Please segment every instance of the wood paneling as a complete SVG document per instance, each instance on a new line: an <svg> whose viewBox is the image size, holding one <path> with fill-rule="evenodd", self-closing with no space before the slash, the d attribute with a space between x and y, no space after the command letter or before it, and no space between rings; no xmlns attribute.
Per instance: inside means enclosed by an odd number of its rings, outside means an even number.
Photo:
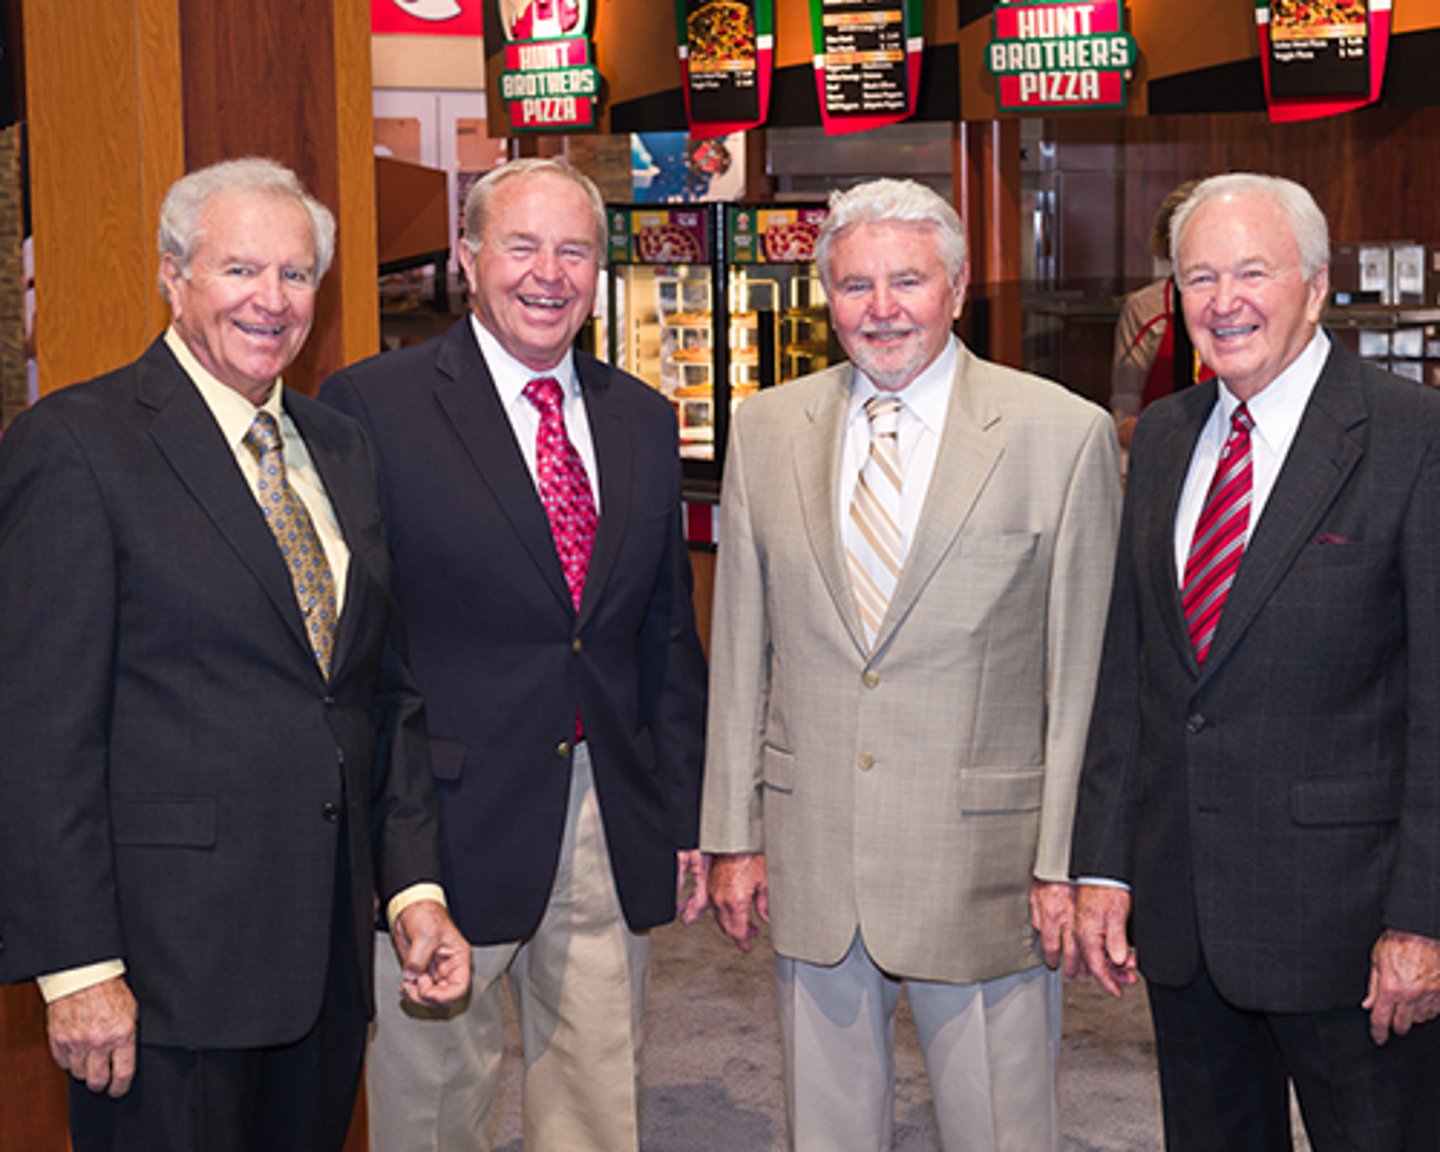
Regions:
<svg viewBox="0 0 1440 1152"><path fill-rule="evenodd" d="M90 377L136 357L166 322L166 310L156 287L155 221L165 188L182 172L178 47L173 18L174 0L125 0L86 7L83 17L65 0L27 0L24 11L32 198L37 280L37 343L43 392Z"/></svg>
<svg viewBox="0 0 1440 1152"><path fill-rule="evenodd" d="M28 1152L66 1152L69 1146L66 1131L66 1077L50 1056L45 1036L45 1015L43 1003L34 984L0 988L0 1149Z"/></svg>
<svg viewBox="0 0 1440 1152"><path fill-rule="evenodd" d="M314 327L305 348L287 375L287 383L311 392L327 374L351 360L378 350L372 127L367 7L336 0L179 0L185 116L185 158L187 167L196 168L223 158L253 154L270 156L293 168L312 193L335 212L340 230L335 263L320 292Z"/></svg>

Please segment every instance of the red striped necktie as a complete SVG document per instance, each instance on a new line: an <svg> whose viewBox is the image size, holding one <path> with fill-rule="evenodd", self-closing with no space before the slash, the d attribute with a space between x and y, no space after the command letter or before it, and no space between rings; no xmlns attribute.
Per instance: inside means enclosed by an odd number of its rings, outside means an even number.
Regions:
<svg viewBox="0 0 1440 1152"><path fill-rule="evenodd" d="M1196 529L1187 559L1181 598L1197 663L1203 664L1208 654L1224 604L1237 573L1244 550L1252 496L1252 456L1251 433L1254 422L1243 402L1233 413L1231 430L1221 453Z"/></svg>

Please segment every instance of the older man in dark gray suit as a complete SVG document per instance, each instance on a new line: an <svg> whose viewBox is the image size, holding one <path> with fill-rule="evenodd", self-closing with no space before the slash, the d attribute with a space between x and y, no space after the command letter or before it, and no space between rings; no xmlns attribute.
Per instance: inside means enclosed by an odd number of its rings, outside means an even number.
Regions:
<svg viewBox="0 0 1440 1152"><path fill-rule="evenodd" d="M1202 182L1173 222L1175 264L1186 320L1198 351L1220 378L1152 405L1137 425L1100 685L1081 784L1071 866L1081 885L1076 925L1089 970L1115 995L1136 978L1125 927L1132 912L1139 967L1150 985L1169 1148L1174 1152L1291 1147L1287 1084L1292 1081L1316 1152L1435 1152L1439 1025L1425 1024L1440 1008L1440 394L1362 364L1318 327L1328 288L1326 221L1306 190L1289 181L1236 173Z"/></svg>
<svg viewBox="0 0 1440 1152"><path fill-rule="evenodd" d="M13 423L0 450L0 980L40 979L54 1058L71 1073L70 1118L76 1152L338 1152L345 1139L361 1068L371 997L373 897L386 901L410 999L448 1003L469 989L469 951L443 907L429 762L418 700L394 648L389 567L374 474L360 428L279 381L306 338L333 243L334 220L280 164L252 158L200 169L172 186L160 214L161 277L172 326L136 362L47 398Z"/></svg>

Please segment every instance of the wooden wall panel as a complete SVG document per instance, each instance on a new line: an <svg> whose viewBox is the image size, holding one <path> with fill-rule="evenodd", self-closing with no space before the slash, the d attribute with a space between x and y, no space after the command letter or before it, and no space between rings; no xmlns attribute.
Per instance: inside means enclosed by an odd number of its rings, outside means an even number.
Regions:
<svg viewBox="0 0 1440 1152"><path fill-rule="evenodd" d="M37 342L43 392L95 375L136 357L165 323L166 311L155 284L154 222L165 187L181 173L178 43L174 33L174 0L129 0L86 7L83 17L65 0L26 0L24 14L33 218L37 280Z"/></svg>
<svg viewBox="0 0 1440 1152"><path fill-rule="evenodd" d="M372 127L367 7L339 0L180 0L186 167L196 168L223 158L255 154L273 157L293 168L313 194L335 212L340 230L335 262L321 289L312 336L286 378L288 383L311 392L329 372L362 355L378 351Z"/></svg>

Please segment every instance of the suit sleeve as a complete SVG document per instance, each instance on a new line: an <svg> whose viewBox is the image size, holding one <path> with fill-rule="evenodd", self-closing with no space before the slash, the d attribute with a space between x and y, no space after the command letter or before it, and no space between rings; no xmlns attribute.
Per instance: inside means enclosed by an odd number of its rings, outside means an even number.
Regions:
<svg viewBox="0 0 1440 1152"><path fill-rule="evenodd" d="M1423 457L1403 526L1400 563L1404 591L1408 693L1406 713L1408 733L1403 798L1400 809L1400 836L1384 908L1384 925L1391 928L1440 939L1440 446L1433 435Z"/></svg>
<svg viewBox="0 0 1440 1152"><path fill-rule="evenodd" d="M1070 846L1077 786L1095 690L1120 517L1120 468L1113 421L1097 412L1075 463L1057 531L1047 617L1046 720L1046 770L1038 854L1033 875L1042 880L1061 881L1069 878Z"/></svg>
<svg viewBox="0 0 1440 1152"><path fill-rule="evenodd" d="M1099 877L1130 882L1139 748L1140 628L1134 540L1135 499L1127 495L1123 511L1095 697L1079 783L1069 868L1071 877ZM1131 451L1130 492L1143 491L1148 478L1145 465L1145 423L1140 423Z"/></svg>
<svg viewBox="0 0 1440 1152"><path fill-rule="evenodd" d="M118 605L115 553L104 493L81 445L53 407L43 406L18 419L0 442L0 667L5 670L0 702L0 980L15 981L125 955L114 875L107 784L107 750Z"/></svg>
<svg viewBox="0 0 1440 1152"><path fill-rule="evenodd" d="M761 749L769 695L769 638L765 607L764 575L750 511L744 460L744 407L732 428L722 494L711 646L711 684L701 846L714 853L764 852L761 794Z"/></svg>
<svg viewBox="0 0 1440 1152"><path fill-rule="evenodd" d="M671 413L664 414L670 438L655 437L655 444L663 445L672 470L673 509L668 543L642 629L639 649L645 654L661 653L660 658L643 660L644 695L657 701L652 729L658 762L664 775L677 848L690 849L698 844L705 735L706 667L695 624L693 600L693 578L683 526L681 500L681 469L677 431Z"/></svg>

